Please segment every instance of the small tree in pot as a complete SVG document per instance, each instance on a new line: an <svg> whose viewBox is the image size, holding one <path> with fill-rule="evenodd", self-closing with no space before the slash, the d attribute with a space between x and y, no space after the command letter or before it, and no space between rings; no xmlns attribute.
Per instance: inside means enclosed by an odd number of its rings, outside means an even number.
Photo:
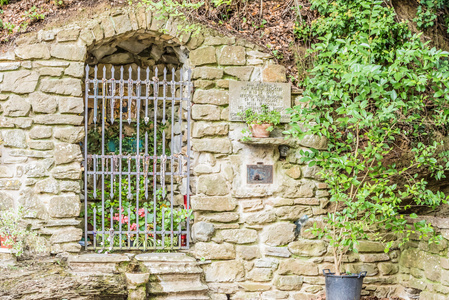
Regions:
<svg viewBox="0 0 449 300"><path fill-rule="evenodd" d="M244 121L248 124L252 137L259 138L264 138L269 137L271 131L273 131L274 127L280 123L281 115L279 111L274 110L270 110L267 105L263 104L260 109L260 111L256 111L250 108L238 114L238 115L242 117ZM241 133L246 133L249 131L245 128Z"/></svg>
<svg viewBox="0 0 449 300"><path fill-rule="evenodd" d="M315 44L315 66L304 83L304 104L291 109L292 129L286 133L299 137L312 134L326 137L329 145L325 151L302 151L303 161L320 167L323 181L328 184L330 196L330 210L324 217L325 226L319 227L316 223L310 231L330 242L334 264L335 275L328 272L325 283L332 283L333 291L327 284L327 300L359 299L363 273L350 290L337 284L346 284L342 262L346 253L357 252L358 241L366 239L384 241L386 253L393 246L399 246L407 241L412 233L437 243L441 236L436 235L431 224L418 220L412 209L418 207L434 208L449 200L443 192L429 189L428 179L440 181L449 169L449 153L443 151L442 137L448 135L449 123L449 68L447 62L448 53L431 49L422 44L417 36L411 36L406 24L396 22L394 12L381 1L352 1L338 0L331 5L321 0L312 0L313 8L317 8L323 17L312 23L312 32L323 37L320 42ZM427 180L419 177L419 173L426 175ZM390 239L386 239L384 233L388 233Z"/></svg>

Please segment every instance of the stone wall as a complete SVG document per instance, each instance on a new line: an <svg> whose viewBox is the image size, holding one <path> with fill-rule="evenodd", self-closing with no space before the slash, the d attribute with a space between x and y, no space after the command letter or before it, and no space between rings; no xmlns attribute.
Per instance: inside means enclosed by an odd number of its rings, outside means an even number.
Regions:
<svg viewBox="0 0 449 300"><path fill-rule="evenodd" d="M399 265L400 267L398 278L398 282L401 286L399 295L407 299L434 300L441 300L449 298L449 255L448 257L449 224L447 218L429 218L432 223L443 237L443 240L438 244L428 244L428 241L418 240L418 236L413 236L411 239L401 250Z"/></svg>
<svg viewBox="0 0 449 300"><path fill-rule="evenodd" d="M192 165L191 202L196 218L192 229L194 245L190 252L201 264L212 299L314 299L323 293L324 279L321 269L333 269L328 243L311 236L303 230L319 219L331 207L325 185L316 178L317 169L300 164L300 151L309 147L322 148L326 141L311 135L299 143L283 142L281 136L263 141L243 142L241 130L247 125L240 122L229 122L229 81L287 82L285 67L276 64L272 56L249 42L233 37L225 37L206 29L196 36L177 33L177 21L155 19L156 14L141 9L117 8L100 11L88 20L74 21L65 26L50 27L21 36L10 48L4 46L0 58L0 129L1 133L0 208L23 204L31 213L28 219L41 234L47 238L50 251L54 254L62 252L78 253L81 249L78 243L82 235L81 202L82 153L79 144L84 138L83 117L83 81L85 63L111 64L118 60L130 67L162 65L177 68L181 65L192 67L195 90L191 109L192 125ZM368 271L363 295L387 296L396 294L398 277L404 286L419 288L413 282L424 276L433 282L436 278L404 262L399 276L399 250L383 254L383 246L374 242L362 242L358 253L345 258L345 269L353 272ZM274 166L273 184L265 185L246 184L246 165L261 163ZM131 52L144 43L157 45L155 52L149 51L147 60ZM436 253L415 244L403 252L401 262L417 251L426 251L434 259ZM294 222L307 214L309 221L297 231ZM127 53L118 51L115 46L126 47L127 41L134 44ZM436 287L428 293L444 293L444 285L427 285ZM301 94L293 93L292 105ZM289 146L286 153L280 146ZM437 278L444 284L444 275Z"/></svg>

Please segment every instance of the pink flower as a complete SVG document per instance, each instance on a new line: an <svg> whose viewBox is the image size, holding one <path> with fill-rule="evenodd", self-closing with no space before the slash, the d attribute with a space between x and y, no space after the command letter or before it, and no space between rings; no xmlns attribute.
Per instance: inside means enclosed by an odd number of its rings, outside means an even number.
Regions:
<svg viewBox="0 0 449 300"><path fill-rule="evenodd" d="M138 210L138 213L140 217L145 217L145 208L142 208Z"/></svg>
<svg viewBox="0 0 449 300"><path fill-rule="evenodd" d="M137 224L135 223L133 223L130 228L131 231L136 231L137 229Z"/></svg>

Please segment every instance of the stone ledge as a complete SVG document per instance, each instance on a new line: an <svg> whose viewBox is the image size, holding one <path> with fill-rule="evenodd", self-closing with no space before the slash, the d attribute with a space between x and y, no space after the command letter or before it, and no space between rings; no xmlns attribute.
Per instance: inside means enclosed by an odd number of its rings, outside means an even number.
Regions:
<svg viewBox="0 0 449 300"><path fill-rule="evenodd" d="M163 261L174 262L195 262L196 260L195 258L185 255L187 254L181 253L142 253L144 254L140 254L136 255L135 259L138 261L149 262L159 262Z"/></svg>
<svg viewBox="0 0 449 300"><path fill-rule="evenodd" d="M286 139L282 137L276 137L260 138L256 138L252 137L248 140L243 140L241 139L238 141L244 144L255 145L271 145L275 146L284 145L288 146L293 147L297 146L298 141L296 140L290 139Z"/></svg>
<svg viewBox="0 0 449 300"><path fill-rule="evenodd" d="M115 263L126 262L131 261L129 257L125 255L115 254L82 254L84 255L70 256L69 259L69 263Z"/></svg>

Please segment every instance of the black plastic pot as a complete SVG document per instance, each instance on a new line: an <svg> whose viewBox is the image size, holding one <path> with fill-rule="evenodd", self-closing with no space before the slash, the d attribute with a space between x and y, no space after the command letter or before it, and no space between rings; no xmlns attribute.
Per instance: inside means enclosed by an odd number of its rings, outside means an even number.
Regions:
<svg viewBox="0 0 449 300"><path fill-rule="evenodd" d="M362 272L358 274L344 275L335 275L335 273L331 273L329 269L324 269L323 273L325 277L326 293L326 300L360 300L363 280L367 273L366 271Z"/></svg>

